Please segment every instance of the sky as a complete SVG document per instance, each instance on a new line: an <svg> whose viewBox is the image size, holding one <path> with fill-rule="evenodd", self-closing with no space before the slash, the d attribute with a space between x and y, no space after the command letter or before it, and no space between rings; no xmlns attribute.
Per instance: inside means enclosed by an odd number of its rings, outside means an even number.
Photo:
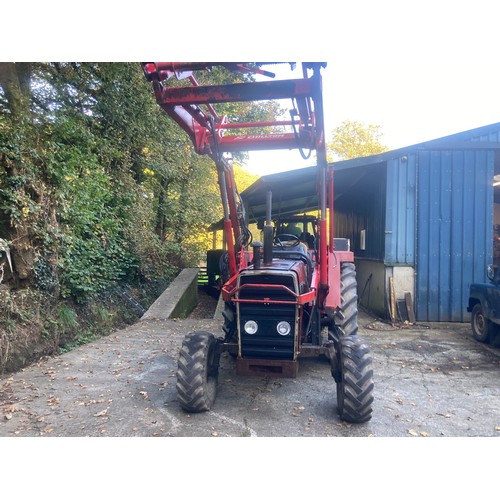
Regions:
<svg viewBox="0 0 500 500"><path fill-rule="evenodd" d="M327 137L346 119L380 126L383 143L391 150L500 121L500 61L498 43L497 0L338 0L309 0L294 7L283 0L253 0L251 8L235 12L233 1L224 0L208 3L193 2L188 18L183 2L160 3L149 0L120 6L119 13L112 3L87 0L85 9L73 8L61 0L48 0L42 3L32 2L28 11L25 4L9 2L2 7L5 20L22 18L22 37L17 22L4 22L0 31L0 60L119 61L167 60L205 61L327 61L323 74L326 130ZM296 151L252 152L247 167L259 175L311 165Z"/></svg>
<svg viewBox="0 0 500 500"><path fill-rule="evenodd" d="M382 133L381 142L391 150L438 138L500 121L500 57L498 62L466 62L452 61L415 63L411 62L373 63L330 62L323 71L324 107L327 140L331 139L334 128L346 120L358 121L379 126ZM312 163L302 159L298 150L269 152L251 152L246 168L260 175L308 166Z"/></svg>

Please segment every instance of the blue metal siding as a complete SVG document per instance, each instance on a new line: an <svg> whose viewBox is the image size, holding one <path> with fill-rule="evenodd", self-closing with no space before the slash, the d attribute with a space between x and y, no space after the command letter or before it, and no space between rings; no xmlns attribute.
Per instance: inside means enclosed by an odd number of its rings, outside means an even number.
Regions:
<svg viewBox="0 0 500 500"><path fill-rule="evenodd" d="M494 154L490 151L422 151L418 153L417 184L417 215L416 316L418 321L465 321L466 308L470 282L486 280L486 266L492 262L493 214L493 196Z"/></svg>
<svg viewBox="0 0 500 500"><path fill-rule="evenodd" d="M386 221L385 234L385 264L403 264L414 265L415 259L415 194L416 172L416 154L409 155L387 161Z"/></svg>

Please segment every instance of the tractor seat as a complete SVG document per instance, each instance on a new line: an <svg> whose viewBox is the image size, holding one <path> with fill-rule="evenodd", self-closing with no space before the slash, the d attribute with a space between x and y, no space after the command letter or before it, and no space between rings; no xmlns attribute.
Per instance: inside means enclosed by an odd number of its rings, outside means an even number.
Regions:
<svg viewBox="0 0 500 500"><path fill-rule="evenodd" d="M294 260L301 260L306 264L307 270L308 282L310 283L312 275L313 267L313 263L309 253L305 244L301 243L301 244L293 246L278 246L273 246L273 258L279 259Z"/></svg>

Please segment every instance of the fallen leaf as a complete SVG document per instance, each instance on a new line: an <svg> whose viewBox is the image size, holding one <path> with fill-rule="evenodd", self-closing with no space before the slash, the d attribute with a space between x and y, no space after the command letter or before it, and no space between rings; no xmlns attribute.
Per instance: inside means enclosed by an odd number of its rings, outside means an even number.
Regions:
<svg viewBox="0 0 500 500"><path fill-rule="evenodd" d="M495 431L500 431L500 426L496 426L495 429Z"/></svg>
<svg viewBox="0 0 500 500"><path fill-rule="evenodd" d="M344 421L341 422L336 425L338 426L348 428L349 428L353 425L352 424Z"/></svg>
<svg viewBox="0 0 500 500"><path fill-rule="evenodd" d="M421 436L425 437L429 436L428 432L425 431L421 431L420 434Z"/></svg>
<svg viewBox="0 0 500 500"><path fill-rule="evenodd" d="M53 429L52 428L48 428L44 430L45 433L49 433L53 432Z"/></svg>
<svg viewBox="0 0 500 500"><path fill-rule="evenodd" d="M218 433L216 432L212 432L211 435L215 437L219 436L218 435Z"/></svg>
<svg viewBox="0 0 500 500"><path fill-rule="evenodd" d="M451 414L447 413L448 414L436 413L436 415L442 416L446 418L450 418L451 416Z"/></svg>
<svg viewBox="0 0 500 500"><path fill-rule="evenodd" d="M408 433L413 436L418 436L418 435L417 431L413 430L414 429L410 429L409 428Z"/></svg>
<svg viewBox="0 0 500 500"><path fill-rule="evenodd" d="M105 416L106 416L108 411L108 407L107 409L101 411L93 415L96 417Z"/></svg>

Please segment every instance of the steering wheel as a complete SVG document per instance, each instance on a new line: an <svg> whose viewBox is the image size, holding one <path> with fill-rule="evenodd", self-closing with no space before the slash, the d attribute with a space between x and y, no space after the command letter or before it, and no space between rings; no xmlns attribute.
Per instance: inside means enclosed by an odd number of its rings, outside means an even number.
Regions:
<svg viewBox="0 0 500 500"><path fill-rule="evenodd" d="M288 246L293 247L298 246L301 242L300 237L297 236L292 234L280 234L275 236L274 241L276 244L282 247L284 242L293 242Z"/></svg>

